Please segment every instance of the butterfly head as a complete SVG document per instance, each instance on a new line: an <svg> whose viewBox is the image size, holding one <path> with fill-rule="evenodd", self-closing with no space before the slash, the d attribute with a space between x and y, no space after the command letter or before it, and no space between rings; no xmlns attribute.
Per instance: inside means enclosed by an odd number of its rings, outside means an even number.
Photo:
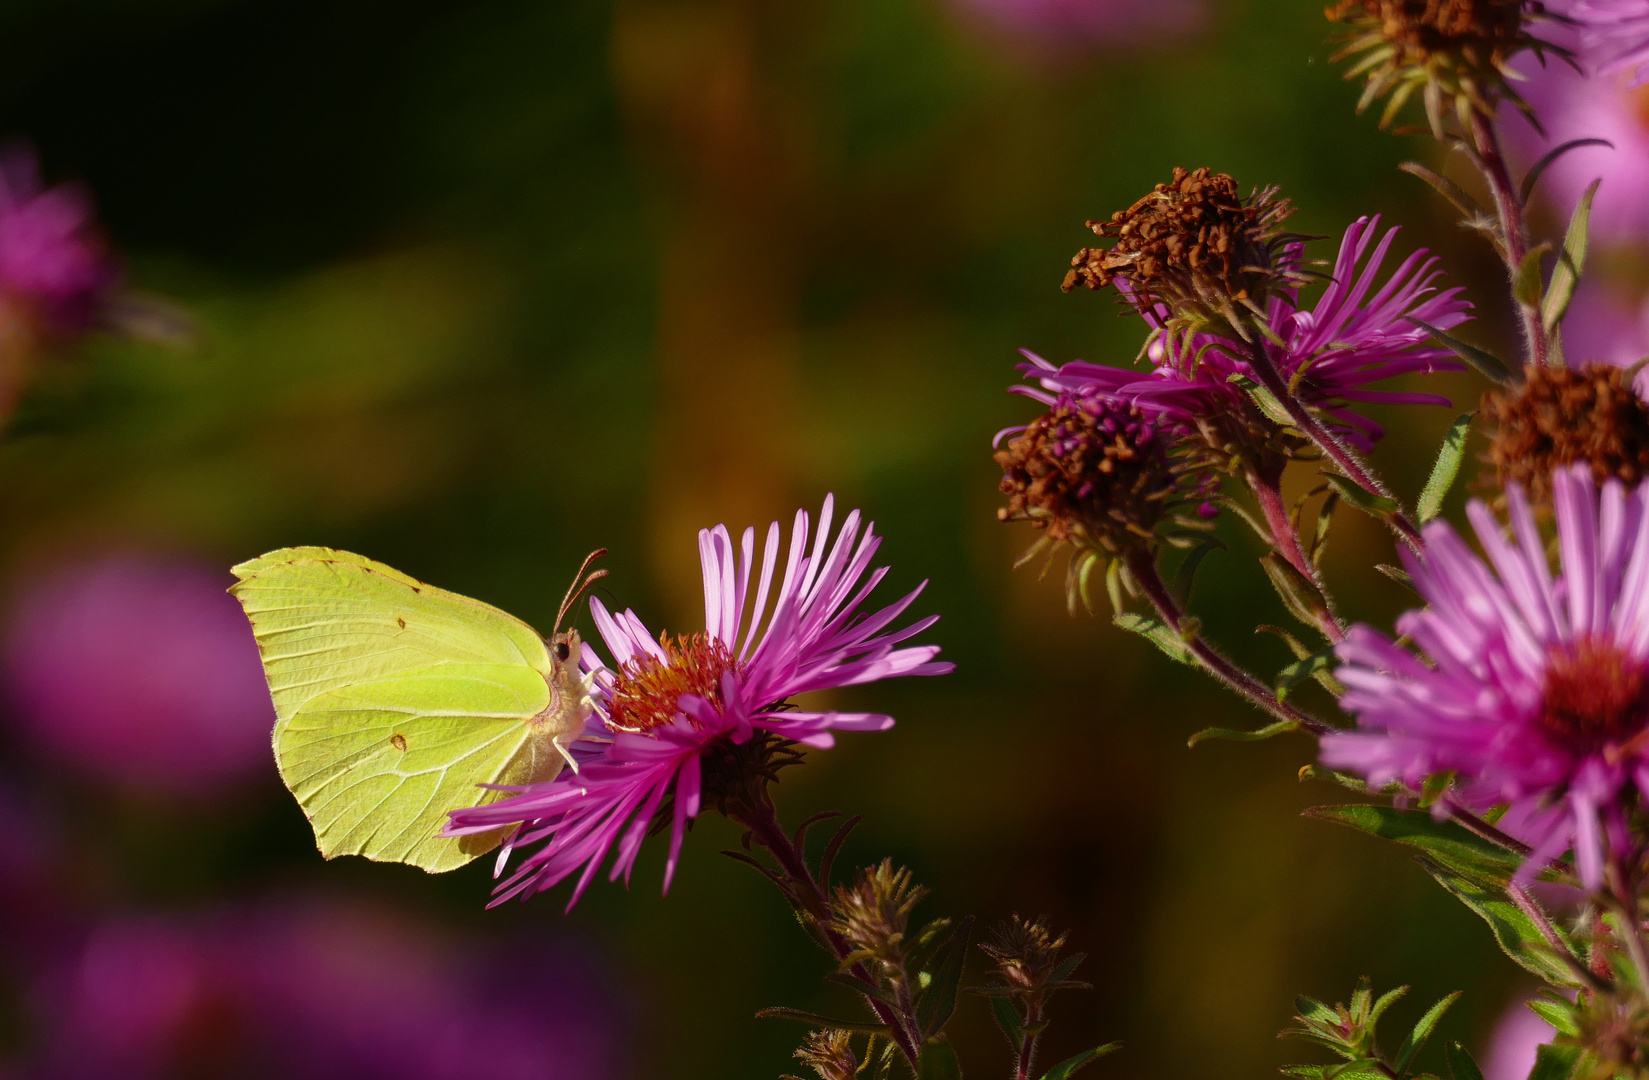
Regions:
<svg viewBox="0 0 1649 1080"><path fill-rule="evenodd" d="M607 549L601 547L587 555L566 594L559 610L554 632L547 642L556 665L570 664L573 670L577 671L583 643L575 627L562 632L560 628L568 613L578 598L589 586L609 573L607 569L589 570L590 564L607 553Z"/></svg>
<svg viewBox="0 0 1649 1080"><path fill-rule="evenodd" d="M576 629L570 629L564 632L553 635L549 642L551 656L558 666L565 664L577 669L582 649L581 637Z"/></svg>

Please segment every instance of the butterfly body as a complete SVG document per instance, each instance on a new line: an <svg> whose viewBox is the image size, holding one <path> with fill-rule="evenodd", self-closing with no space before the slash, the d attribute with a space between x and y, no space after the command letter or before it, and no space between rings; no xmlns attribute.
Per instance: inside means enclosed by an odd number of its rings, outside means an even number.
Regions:
<svg viewBox="0 0 1649 1080"><path fill-rule="evenodd" d="M493 787L551 780L565 764L591 713L590 681L577 670L581 644L574 630L545 639L524 622L481 602L440 590L362 556L326 548L287 548L234 567L239 583L232 588L253 626L277 713L272 739L278 769L313 826L321 855L359 854L371 859L406 862L436 873L462 865L499 844L500 834L448 839L439 835L449 811L489 803L506 794Z"/></svg>

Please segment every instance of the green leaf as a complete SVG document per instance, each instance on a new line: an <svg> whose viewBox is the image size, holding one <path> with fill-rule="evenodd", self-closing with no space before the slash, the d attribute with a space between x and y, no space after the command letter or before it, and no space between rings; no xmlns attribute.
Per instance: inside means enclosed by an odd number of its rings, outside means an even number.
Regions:
<svg viewBox="0 0 1649 1080"><path fill-rule="evenodd" d="M1118 627L1146 638L1172 660L1194 666L1197 661L1183 639L1171 629L1157 619L1135 613L1125 612L1114 617L1113 622Z"/></svg>
<svg viewBox="0 0 1649 1080"><path fill-rule="evenodd" d="M1444 866L1504 883L1509 880L1522 863L1521 857L1472 833L1454 821L1436 819L1429 812L1369 804L1312 807L1302 812L1305 817L1332 822L1421 850Z"/></svg>
<svg viewBox="0 0 1649 1080"><path fill-rule="evenodd" d="M773 1018L793 1020L807 1024L815 1028L840 1030L864 1034L885 1035L889 1029L884 1025L876 1022L838 1020L802 1010L783 1007L768 1007L760 1010L754 1015L758 1018Z"/></svg>
<svg viewBox="0 0 1649 1080"><path fill-rule="evenodd" d="M1582 138L1568 141L1548 152L1530 169L1521 186L1519 199L1526 203L1543 173L1560 157L1571 150L1590 145L1600 145L1614 150L1614 144L1602 138Z"/></svg>
<svg viewBox="0 0 1649 1080"><path fill-rule="evenodd" d="M1560 1034L1571 1036L1578 1036L1580 1032L1573 1013L1573 1007L1566 1001L1558 1001L1542 998L1537 998L1527 1002L1527 1006L1538 1016L1549 1024Z"/></svg>
<svg viewBox="0 0 1649 1080"><path fill-rule="evenodd" d="M1567 1080L1576 1072L1584 1053L1583 1048L1578 1046L1562 1046L1547 1044L1538 1047L1535 1064L1530 1072L1528 1080Z"/></svg>
<svg viewBox="0 0 1649 1080"><path fill-rule="evenodd" d="M1366 490L1356 483L1345 477L1336 473L1324 473L1327 480L1343 500L1367 514L1385 520L1400 509L1394 500Z"/></svg>
<svg viewBox="0 0 1649 1080"><path fill-rule="evenodd" d="M1465 455L1466 444L1475 412L1468 412L1455 420L1446 434L1433 469L1417 504L1417 513L1422 524L1436 517L1441 511L1445 497L1456 479Z"/></svg>
<svg viewBox="0 0 1649 1080"><path fill-rule="evenodd" d="M1453 1080L1483 1080L1481 1072L1471 1055L1460 1042L1452 1041L1445 1046L1445 1057Z"/></svg>
<svg viewBox="0 0 1649 1080"><path fill-rule="evenodd" d="M1468 217L1486 212L1484 208L1459 185L1417 162L1406 162L1399 165L1400 169L1425 181L1447 199L1455 208Z"/></svg>
<svg viewBox="0 0 1649 1080"><path fill-rule="evenodd" d="M1274 685L1279 700L1284 700L1293 687L1308 678L1315 678L1333 693L1343 692L1343 688L1336 690L1337 685L1329 674L1334 658L1334 646L1329 646L1309 656L1289 664L1278 673Z"/></svg>
<svg viewBox="0 0 1649 1080"><path fill-rule="evenodd" d="M1423 855L1416 859L1443 887L1487 922L1503 952L1520 966L1553 985L1568 986L1579 985L1571 969L1553 953L1533 921L1497 888L1477 877L1459 873Z"/></svg>
<svg viewBox="0 0 1649 1080"><path fill-rule="evenodd" d="M1202 541L1186 555L1177 570L1172 590L1182 609L1188 606L1195 575L1203 560L1213 549L1225 550L1227 545L1216 538L1209 538Z"/></svg>
<svg viewBox="0 0 1649 1080"><path fill-rule="evenodd" d="M1268 389L1252 379L1240 373L1234 373L1228 377L1228 382L1235 384L1245 392L1268 418L1281 426L1290 427L1296 423L1281 403Z"/></svg>
<svg viewBox="0 0 1649 1080"><path fill-rule="evenodd" d="M1463 995L1463 991L1456 991L1442 999L1429 1009L1416 1024L1398 1051L1392 1063L1400 1076L1406 1074L1409 1066L1427 1040L1441 1018L1454 1003ZM1465 1080L1457 1075L1455 1080Z"/></svg>
<svg viewBox="0 0 1649 1080"><path fill-rule="evenodd" d="M1523 306L1533 308L1541 305L1543 288L1542 263L1544 257L1551 249L1550 243L1542 243L1526 253L1513 275L1512 287L1514 298Z"/></svg>
<svg viewBox="0 0 1649 1080"><path fill-rule="evenodd" d="M940 1031L953 1013L958 992L973 920L971 915L959 921L947 942L937 952L931 968L932 982L922 993L916 1004L916 1018L919 1029L924 1039L930 1039Z"/></svg>
<svg viewBox="0 0 1649 1080"><path fill-rule="evenodd" d="M1007 1038L1014 1051L1018 1052L1022 1047L1025 1033L1022 1019L1012 1001L1004 997L992 997L991 1002L994 1016L999 1027Z"/></svg>
<svg viewBox="0 0 1649 1080"><path fill-rule="evenodd" d="M1515 383L1516 377L1508 366L1492 354L1451 335L1413 316L1405 316L1406 321L1418 326L1480 373L1494 381L1506 384Z"/></svg>
<svg viewBox="0 0 1649 1080"><path fill-rule="evenodd" d="M1059 1063L1042 1076L1041 1080L1065 1080L1078 1070L1101 1057L1107 1055L1120 1047L1122 1043L1114 1041L1099 1047L1083 1051Z"/></svg>
<svg viewBox="0 0 1649 1080"><path fill-rule="evenodd" d="M837 972L825 975L824 979L845 985L857 993L873 999L894 1008L899 1008L899 1002L890 992L848 973Z"/></svg>
<svg viewBox="0 0 1649 1080"><path fill-rule="evenodd" d="M1290 720L1280 720L1260 729L1250 730L1215 728L1204 729L1191 736L1187 743L1188 747L1194 747L1199 743L1206 740L1214 740L1248 742L1263 741L1298 730L1298 724Z"/></svg>
<svg viewBox="0 0 1649 1080"><path fill-rule="evenodd" d="M1290 613L1303 624L1315 627L1323 619L1328 617L1328 606L1315 584L1275 551L1261 557L1262 567Z"/></svg>
<svg viewBox="0 0 1649 1080"><path fill-rule="evenodd" d="M1549 290L1541 306L1541 319L1543 330L1549 337L1553 335L1567 311L1587 258L1589 216L1593 199L1602 180L1594 180L1578 202L1571 216L1557 264L1553 269Z"/></svg>
<svg viewBox="0 0 1649 1080"><path fill-rule="evenodd" d="M1412 577L1405 569L1389 564L1375 564L1375 569L1384 576L1412 590L1416 589Z"/></svg>
<svg viewBox="0 0 1649 1080"><path fill-rule="evenodd" d="M962 1080L962 1070L956 1053L947 1040L939 1039L932 1039L924 1043L920 1051L920 1064L917 1080Z"/></svg>

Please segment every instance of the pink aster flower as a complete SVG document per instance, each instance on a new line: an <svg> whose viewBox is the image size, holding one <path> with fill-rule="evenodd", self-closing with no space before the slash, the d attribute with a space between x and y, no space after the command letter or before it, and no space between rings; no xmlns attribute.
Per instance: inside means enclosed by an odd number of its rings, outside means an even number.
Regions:
<svg viewBox="0 0 1649 1080"><path fill-rule="evenodd" d="M89 193L75 185L64 185L47 189L41 183L36 156L25 147L14 147L0 152L0 296L50 333L71 333L91 327L121 275L96 227Z"/></svg>
<svg viewBox="0 0 1649 1080"><path fill-rule="evenodd" d="M1569 15L1581 22L1581 38L1587 60L1601 75L1633 70L1631 86L1639 86L1649 79L1649 0L1579 0L1569 9Z"/></svg>
<svg viewBox="0 0 1649 1080"><path fill-rule="evenodd" d="M707 630L675 638L654 636L631 610L614 615L592 597L591 613L616 666L610 667L586 644L582 666L597 673L596 736L612 740L602 747L586 739L574 749L582 767L495 803L453 813L447 836L519 827L500 855L499 872L513 849L541 843L497 889L494 903L546 889L579 872L569 910L616 845L610 878L629 877L643 841L668 795L673 822L664 885L673 878L687 824L700 810L704 789L703 756L718 744L744 744L760 730L819 749L833 745L833 730L882 731L894 725L890 715L793 709L788 701L797 695L897 676L947 674L954 665L934 661L938 646L896 647L934 624L936 615L894 630L890 628L927 584L871 615L860 608L888 571L885 566L866 572L882 540L852 511L828 550L833 501L827 497L816 537L809 552L809 516L799 510L776 590L782 531L775 521L769 530L752 603L749 589L755 562L755 529L747 529L737 548L725 526L699 532Z"/></svg>
<svg viewBox="0 0 1649 1080"><path fill-rule="evenodd" d="M1556 471L1552 481L1562 571L1554 578L1528 500L1515 485L1507 490L1512 540L1482 501L1467 509L1489 566L1445 523L1426 526L1424 557L1402 553L1416 587L1430 606L1403 614L1396 629L1413 640L1425 660L1365 626L1354 627L1338 651L1342 664L1335 674L1348 688L1341 706L1357 717L1357 730L1323 738L1323 762L1354 771L1377 788L1395 780L1416 788L1434 773L1456 771L1453 799L1474 812L1509 803L1501 825L1535 848L1522 873L1529 876L1572 847L1580 878L1593 889L1601 882L1606 859L1629 854L1628 813L1649 788L1649 512L1649 484L1630 492L1611 479L1598 494L1585 463Z"/></svg>
<svg viewBox="0 0 1649 1080"><path fill-rule="evenodd" d="M1449 404L1448 399L1430 394L1371 389L1372 384L1410 373L1460 370L1463 366L1410 318L1447 330L1469 320L1471 307L1459 287L1438 291L1439 261L1422 248L1411 255L1376 289L1381 267L1400 229L1389 229L1377 242L1379 215L1359 218L1345 232L1327 288L1312 307L1301 306L1298 288L1277 289L1268 300L1268 321L1282 343L1264 342L1262 346L1305 404L1322 412L1349 443L1365 454L1384 433L1380 424L1354 411L1353 403ZM1078 361L1056 367L1029 352L1021 370L1041 384L1043 391L1022 387L1017 390L1048 403L1060 391L1101 392L1186 426L1215 409L1241 406L1243 394L1230 380L1238 375L1255 378L1245 343L1205 333L1183 347L1159 335L1147 351L1155 369L1148 373ZM1154 329L1163 325L1164 313L1155 309L1142 313ZM1297 263L1304 255L1297 244L1288 254Z"/></svg>

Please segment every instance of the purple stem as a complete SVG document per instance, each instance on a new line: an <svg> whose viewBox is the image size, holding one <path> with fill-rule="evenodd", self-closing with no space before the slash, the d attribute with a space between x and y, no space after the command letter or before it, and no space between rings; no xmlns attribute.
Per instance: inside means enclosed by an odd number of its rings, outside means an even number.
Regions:
<svg viewBox="0 0 1649 1080"><path fill-rule="evenodd" d="M1333 730L1330 726L1278 699L1269 687L1222 655L1199 634L1185 644L1208 671L1234 691L1279 720L1291 722L1317 736ZM1181 634L1183 614L1159 575L1151 554L1142 552L1128 557L1128 569L1164 623L1177 634Z"/></svg>
<svg viewBox="0 0 1649 1080"><path fill-rule="evenodd" d="M1016 1063L1015 1080L1031 1080L1031 1073L1040 1032L1031 1032L1029 1029L1043 1021L1042 997L1038 994L1028 1003L1025 1021L1027 1032L1020 1049Z"/></svg>
<svg viewBox="0 0 1649 1080"><path fill-rule="evenodd" d="M832 929L828 897L808 866L804 854L779 823L772 804L762 800L765 805L758 807L741 806L739 813L730 808L728 817L749 830L751 839L771 854L791 884L791 900L818 926L822 936L839 961L852 953L848 943ZM896 1010L885 1003L866 996L865 1000L889 1030L913 1071L919 1071L920 1038L914 1017L909 1009ZM850 968L850 974L874 985L874 977L861 963Z"/></svg>
<svg viewBox="0 0 1649 1080"><path fill-rule="evenodd" d="M1528 237L1523 205L1510 175L1492 119L1473 112L1471 136L1476 150L1474 160L1490 187L1499 221L1508 280L1514 291L1513 302L1519 312L1529 360L1532 365L1544 365L1548 362L1547 343L1537 307L1525 305L1515 298L1515 282L1518 271L1528 253Z"/></svg>
<svg viewBox="0 0 1649 1080"><path fill-rule="evenodd" d="M1298 537L1284 503L1278 479L1264 478L1251 472L1247 479L1254 492L1272 536L1273 544L1288 562L1316 587L1319 593L1330 606L1329 617L1317 619L1317 625L1330 642L1337 643L1344 639L1344 631L1333 611L1332 600L1317 568L1301 549Z"/></svg>
<svg viewBox="0 0 1649 1080"><path fill-rule="evenodd" d="M1322 450L1351 481L1365 490L1390 500L1395 504L1397 500L1372 471L1347 447L1338 440L1293 394L1261 342L1254 342L1249 353L1251 363L1261 383L1283 406L1296 426ZM1421 550L1422 540L1418 529L1399 508L1387 517L1394 530L1417 551Z"/></svg>

